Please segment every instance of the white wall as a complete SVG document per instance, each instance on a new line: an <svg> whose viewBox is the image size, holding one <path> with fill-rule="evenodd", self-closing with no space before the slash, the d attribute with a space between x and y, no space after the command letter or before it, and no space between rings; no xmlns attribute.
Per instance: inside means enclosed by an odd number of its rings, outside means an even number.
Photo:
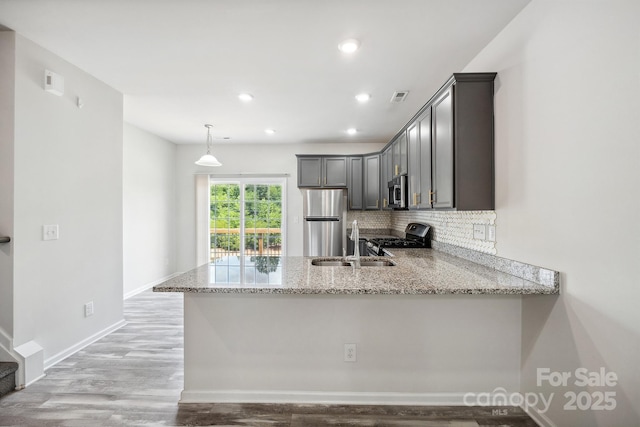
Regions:
<svg viewBox="0 0 640 427"><path fill-rule="evenodd" d="M360 154L379 151L385 144L358 143L354 144L269 144L268 146L256 144L214 144L212 152L224 165L216 168L197 167L194 163L207 150L203 140L203 145L178 145L177 150L176 190L177 194L177 271L186 271L196 266L195 213L195 183L194 174L199 172L217 174L238 174L242 173L261 174L290 174L287 184L288 188L287 199L287 254L291 256L302 256L302 197L297 185L297 163L295 154Z"/></svg>
<svg viewBox="0 0 640 427"><path fill-rule="evenodd" d="M14 87L15 65L15 33L7 31L0 31L0 236L6 236L13 237L13 219L14 193L13 189L14 179L14 148L13 144L14 124ZM0 336L4 332L8 337L12 336L13 326L13 244L0 244Z"/></svg>
<svg viewBox="0 0 640 427"><path fill-rule="evenodd" d="M463 404L465 394L471 392L490 392L499 386L513 392L519 389L521 308L519 296L493 295L430 295L422 296L388 295L252 295L185 293L185 386L182 398L184 402L204 401L352 403ZM344 363L344 343L355 343L357 347L357 363Z"/></svg>
<svg viewBox="0 0 640 427"><path fill-rule="evenodd" d="M536 0L527 6L469 65L464 71L497 71L496 98L496 141L497 247L498 255L562 271L562 294L559 298L531 297L523 299L523 346L522 363L523 391L556 395L546 423L561 426L640 426L640 368L640 315L638 310L640 267L640 200L637 196L640 183L640 5L637 1L583 1ZM602 367L619 375L619 386L594 388L572 386L564 387L536 386L536 368L549 368L553 371L574 371L581 366L595 372ZM616 391L617 408L613 411L564 410L565 391Z"/></svg>
<svg viewBox="0 0 640 427"><path fill-rule="evenodd" d="M121 94L79 69L21 36L16 34L15 124L15 150L14 315L14 346L34 340L44 348L45 364L84 340L118 323L123 319L122 304L122 98ZM43 91L43 79L45 68L64 76L65 82L65 96L57 96ZM60 240L42 241L42 224L59 224ZM83 308L88 300L95 303L95 316L85 318ZM76 96L82 96L85 108L76 107Z"/></svg>
<svg viewBox="0 0 640 427"><path fill-rule="evenodd" d="M124 294L125 298L147 288L175 272L175 164L176 146L171 142L151 134L130 124L124 123L123 146L123 252Z"/></svg>

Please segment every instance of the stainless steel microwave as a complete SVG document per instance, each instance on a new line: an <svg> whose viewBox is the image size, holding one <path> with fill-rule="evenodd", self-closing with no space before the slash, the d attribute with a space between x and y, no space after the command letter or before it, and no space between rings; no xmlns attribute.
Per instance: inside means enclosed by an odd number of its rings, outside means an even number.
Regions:
<svg viewBox="0 0 640 427"><path fill-rule="evenodd" d="M388 186L389 206L394 209L406 209L407 207L408 188L407 183L407 175L401 175L394 178L388 182Z"/></svg>

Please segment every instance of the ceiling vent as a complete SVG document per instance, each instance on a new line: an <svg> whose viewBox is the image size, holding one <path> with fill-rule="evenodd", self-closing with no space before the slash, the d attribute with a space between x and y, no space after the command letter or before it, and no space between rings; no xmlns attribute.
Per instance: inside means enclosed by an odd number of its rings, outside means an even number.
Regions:
<svg viewBox="0 0 640 427"><path fill-rule="evenodd" d="M390 102L395 103L399 103L404 101L408 95L410 91L395 91L393 95L390 101Z"/></svg>

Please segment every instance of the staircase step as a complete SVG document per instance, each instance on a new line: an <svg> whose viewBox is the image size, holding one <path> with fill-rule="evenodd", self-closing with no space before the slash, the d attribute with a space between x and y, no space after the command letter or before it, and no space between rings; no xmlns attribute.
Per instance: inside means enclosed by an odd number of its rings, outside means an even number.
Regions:
<svg viewBox="0 0 640 427"><path fill-rule="evenodd" d="M10 392L15 390L15 373L18 368L18 363L14 362L0 362L0 397Z"/></svg>

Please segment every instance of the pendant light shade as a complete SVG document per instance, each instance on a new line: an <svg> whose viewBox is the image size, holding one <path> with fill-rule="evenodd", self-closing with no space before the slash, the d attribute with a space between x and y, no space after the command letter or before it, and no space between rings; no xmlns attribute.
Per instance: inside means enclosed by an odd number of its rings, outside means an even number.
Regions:
<svg viewBox="0 0 640 427"><path fill-rule="evenodd" d="M216 159L216 157L210 154L204 154L199 160L195 162L196 165L205 166L215 167L223 165Z"/></svg>
<svg viewBox="0 0 640 427"><path fill-rule="evenodd" d="M214 126L208 124L203 125L208 129L207 132L207 153L202 156L199 160L195 162L195 164L201 166L215 167L223 165L211 154L212 137L210 133L210 129Z"/></svg>

